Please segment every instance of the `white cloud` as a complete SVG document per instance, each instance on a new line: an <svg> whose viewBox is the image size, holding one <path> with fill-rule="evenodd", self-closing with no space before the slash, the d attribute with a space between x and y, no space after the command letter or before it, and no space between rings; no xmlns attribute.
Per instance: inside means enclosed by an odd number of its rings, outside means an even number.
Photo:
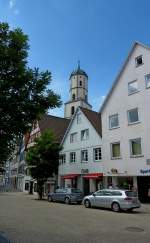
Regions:
<svg viewBox="0 0 150 243"><path fill-rule="evenodd" d="M12 12L16 15L20 14L19 13L19 10L17 9L16 9Z"/></svg>
<svg viewBox="0 0 150 243"><path fill-rule="evenodd" d="M106 96L105 95L101 95L103 96L92 98L94 99L90 99L92 100L92 104L93 110L97 111L98 112L99 111L101 106L103 103Z"/></svg>
<svg viewBox="0 0 150 243"><path fill-rule="evenodd" d="M9 8L11 9L15 6L16 2L16 0L10 0L9 3Z"/></svg>

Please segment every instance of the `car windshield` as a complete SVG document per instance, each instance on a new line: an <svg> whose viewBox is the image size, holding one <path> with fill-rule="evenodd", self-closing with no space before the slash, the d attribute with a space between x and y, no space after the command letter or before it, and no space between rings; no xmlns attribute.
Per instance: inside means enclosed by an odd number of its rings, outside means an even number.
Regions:
<svg viewBox="0 0 150 243"><path fill-rule="evenodd" d="M137 192L129 191L125 191L126 196L131 197L137 197L137 195L138 197Z"/></svg>
<svg viewBox="0 0 150 243"><path fill-rule="evenodd" d="M70 190L72 191L70 192L75 193L81 193L81 190L79 189L74 188Z"/></svg>

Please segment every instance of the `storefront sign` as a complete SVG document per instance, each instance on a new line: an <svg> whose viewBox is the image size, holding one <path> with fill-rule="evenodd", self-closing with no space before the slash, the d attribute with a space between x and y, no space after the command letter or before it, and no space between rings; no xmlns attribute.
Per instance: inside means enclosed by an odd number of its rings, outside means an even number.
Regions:
<svg viewBox="0 0 150 243"><path fill-rule="evenodd" d="M117 174L118 172L118 170L114 168L112 168L111 171L112 174Z"/></svg>
<svg viewBox="0 0 150 243"><path fill-rule="evenodd" d="M150 173L150 169L146 169L146 170L141 169L140 172L142 174L149 174Z"/></svg>
<svg viewBox="0 0 150 243"><path fill-rule="evenodd" d="M88 174L89 172L89 170L87 169L81 169L81 174Z"/></svg>

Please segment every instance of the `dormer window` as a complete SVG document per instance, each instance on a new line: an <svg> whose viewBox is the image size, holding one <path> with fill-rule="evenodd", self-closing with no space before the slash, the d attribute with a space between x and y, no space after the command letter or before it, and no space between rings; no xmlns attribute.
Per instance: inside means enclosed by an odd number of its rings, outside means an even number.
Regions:
<svg viewBox="0 0 150 243"><path fill-rule="evenodd" d="M141 54L140 56L136 57L135 60L136 67L137 67L143 64L143 58Z"/></svg>

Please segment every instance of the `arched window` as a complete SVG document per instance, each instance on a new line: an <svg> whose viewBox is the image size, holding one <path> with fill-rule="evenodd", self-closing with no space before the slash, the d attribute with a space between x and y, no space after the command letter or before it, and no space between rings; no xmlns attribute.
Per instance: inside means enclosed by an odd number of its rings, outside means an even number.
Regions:
<svg viewBox="0 0 150 243"><path fill-rule="evenodd" d="M75 94L72 95L72 100L75 100Z"/></svg>
<svg viewBox="0 0 150 243"><path fill-rule="evenodd" d="M82 86L82 81L79 82L80 86Z"/></svg>
<svg viewBox="0 0 150 243"><path fill-rule="evenodd" d="M74 109L75 111L74 106L72 106L71 109L71 115L75 114L74 113Z"/></svg>

